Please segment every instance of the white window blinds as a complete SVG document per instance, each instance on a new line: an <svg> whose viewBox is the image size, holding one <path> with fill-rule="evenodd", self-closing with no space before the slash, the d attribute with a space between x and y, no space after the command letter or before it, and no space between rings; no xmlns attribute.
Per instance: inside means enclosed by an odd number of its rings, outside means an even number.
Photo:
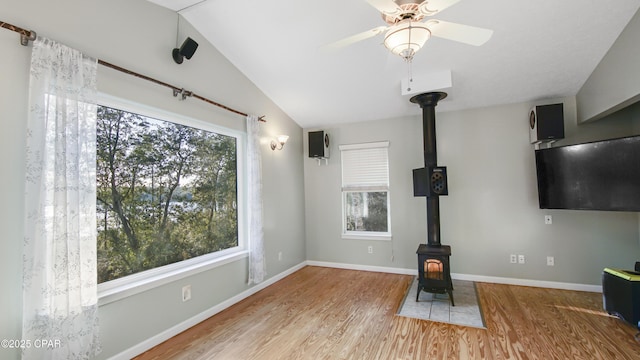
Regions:
<svg viewBox="0 0 640 360"><path fill-rule="evenodd" d="M342 191L383 190L388 190L389 180L388 151L389 141L381 142L351 145L340 145L342 166Z"/></svg>

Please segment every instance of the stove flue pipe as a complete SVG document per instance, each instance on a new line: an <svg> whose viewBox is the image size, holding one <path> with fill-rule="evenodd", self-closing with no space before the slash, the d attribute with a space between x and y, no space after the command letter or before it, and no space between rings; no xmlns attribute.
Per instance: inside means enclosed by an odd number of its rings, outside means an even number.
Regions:
<svg viewBox="0 0 640 360"><path fill-rule="evenodd" d="M437 167L436 131L435 116L435 107L440 100L446 98L447 94L443 92L430 92L413 96L409 101L420 105L423 111L423 134L424 160L425 168ZM440 225L439 200L439 196L427 196L426 200L427 212L427 245L436 247L441 246Z"/></svg>

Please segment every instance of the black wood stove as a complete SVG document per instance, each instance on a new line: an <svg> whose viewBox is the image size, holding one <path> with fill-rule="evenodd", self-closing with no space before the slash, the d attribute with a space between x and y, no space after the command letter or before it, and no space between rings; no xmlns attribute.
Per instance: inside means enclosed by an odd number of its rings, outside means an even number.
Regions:
<svg viewBox="0 0 640 360"><path fill-rule="evenodd" d="M419 276L418 285L418 289L416 295L416 301L418 301L420 291L435 293L448 293L452 306L455 306L453 295L453 288L450 273L449 259L451 254L451 249L449 245L433 246L426 244L420 244L417 251Z"/></svg>
<svg viewBox="0 0 640 360"><path fill-rule="evenodd" d="M444 99L448 94L441 92L431 92L414 96L409 101L420 105L423 111L424 169L414 169L414 196L426 196L427 210L427 243L419 245L417 252L419 277L416 298L417 302L421 291L433 293L448 293L452 306L454 306L453 287L450 272L450 262L451 250L450 246L441 244L440 231L439 196L448 194L446 174L446 168L437 166L436 134L435 117L435 107L440 99Z"/></svg>

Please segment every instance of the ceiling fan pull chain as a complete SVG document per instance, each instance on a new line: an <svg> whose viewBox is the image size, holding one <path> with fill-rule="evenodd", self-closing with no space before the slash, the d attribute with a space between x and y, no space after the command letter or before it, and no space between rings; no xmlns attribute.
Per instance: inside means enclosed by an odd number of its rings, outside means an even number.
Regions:
<svg viewBox="0 0 640 360"><path fill-rule="evenodd" d="M407 90L409 93L411 90L411 83L413 82L412 73L412 62L410 59L408 62L408 80L409 78Z"/></svg>
<svg viewBox="0 0 640 360"><path fill-rule="evenodd" d="M411 45L411 38L412 32L411 30L412 24L410 21L409 28L409 33L408 38L407 49L405 50L409 56L403 56L405 61L408 63L408 83L407 91L410 92L411 90L411 83L413 82L412 73L412 59L413 57Z"/></svg>
<svg viewBox="0 0 640 360"><path fill-rule="evenodd" d="M412 41L412 32L413 34L412 27L413 24L410 19L409 24L409 30L407 47L406 51L409 56L404 58L410 64L409 68L411 71L411 64L413 56Z"/></svg>

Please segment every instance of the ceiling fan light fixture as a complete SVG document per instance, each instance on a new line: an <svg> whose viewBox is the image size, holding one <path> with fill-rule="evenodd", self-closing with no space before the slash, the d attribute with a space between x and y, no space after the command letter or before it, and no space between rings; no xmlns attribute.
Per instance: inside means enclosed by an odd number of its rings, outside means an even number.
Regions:
<svg viewBox="0 0 640 360"><path fill-rule="evenodd" d="M396 25L392 26L385 36L384 43L385 47L393 53L402 57L406 61L410 62L415 54L417 53L431 36L431 32L423 23L414 21L407 19L397 23Z"/></svg>

